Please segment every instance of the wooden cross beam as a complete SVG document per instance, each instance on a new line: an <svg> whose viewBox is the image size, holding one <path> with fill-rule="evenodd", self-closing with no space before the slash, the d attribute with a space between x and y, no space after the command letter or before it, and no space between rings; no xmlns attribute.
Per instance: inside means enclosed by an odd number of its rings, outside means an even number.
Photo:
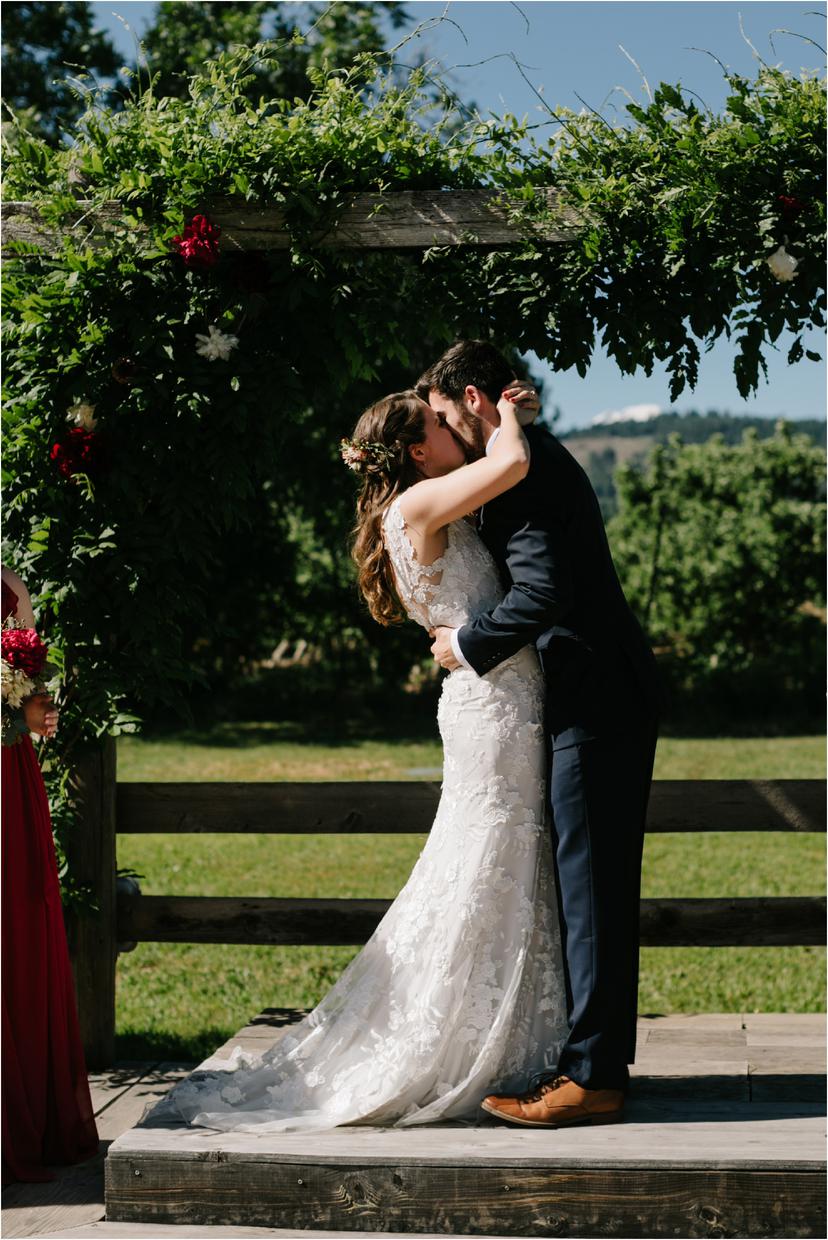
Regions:
<svg viewBox="0 0 828 1240"><path fill-rule="evenodd" d="M312 243L322 248L358 250L424 249L434 246L477 248L505 248L528 236L543 242L562 242L577 234L586 225L584 217L561 203L558 189L546 187L535 189L535 194L553 213L553 220L516 219L511 210L524 201L498 189L460 191L405 191L351 194L332 225L311 235ZM43 221L36 203L10 202L3 204L2 253L13 254L15 241L37 246L48 254L60 253L61 237L71 234L80 246L102 246L123 224L123 205L115 201L95 208L91 203L81 201L60 228ZM283 208L251 204L238 199L220 199L205 205L204 211L221 229L221 245L224 251L282 251L291 248L291 234ZM135 242L140 253L143 231L149 247L149 230L138 230Z"/></svg>

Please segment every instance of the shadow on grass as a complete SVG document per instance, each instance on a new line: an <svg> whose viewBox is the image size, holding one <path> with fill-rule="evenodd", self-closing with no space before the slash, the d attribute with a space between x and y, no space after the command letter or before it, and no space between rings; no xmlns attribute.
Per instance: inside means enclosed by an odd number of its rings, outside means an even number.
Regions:
<svg viewBox="0 0 828 1240"><path fill-rule="evenodd" d="M392 715L387 716L347 718L326 715L302 721L227 721L200 728L183 727L173 730L149 727L141 732L141 739L157 743L187 744L222 749L248 749L276 743L344 748L371 741L400 744L415 744L440 740L435 717L401 719Z"/></svg>
<svg viewBox="0 0 828 1240"><path fill-rule="evenodd" d="M236 1029L212 1027L187 1036L178 1035L165 1030L133 1030L115 1035L115 1062L129 1061L150 1062L199 1063L211 1055L235 1033Z"/></svg>

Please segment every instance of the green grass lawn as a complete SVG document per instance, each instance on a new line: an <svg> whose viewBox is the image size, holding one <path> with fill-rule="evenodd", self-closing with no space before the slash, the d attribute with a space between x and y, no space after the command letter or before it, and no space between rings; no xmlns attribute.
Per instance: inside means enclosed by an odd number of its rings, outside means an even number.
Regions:
<svg viewBox="0 0 828 1240"><path fill-rule="evenodd" d="M119 1055L199 1058L209 1053L265 1006L313 1006L356 952L354 948L283 948L204 945L144 944L118 961ZM145 836L119 836L118 865L139 871L144 893L326 897L393 897L404 882L423 843L422 836ZM437 740L386 741L350 739L310 743L280 725L254 724L164 740L122 739L118 752L119 780L319 780L428 778L440 766L441 752ZM643 949L639 1003L642 1013L690 1011L812 1011L824 1008L824 948ZM816 895L825 891L825 837L756 833L648 836L644 854L643 895L650 896ZM816 778L824 775L824 744L818 736L766 739L662 739L657 753L656 778Z"/></svg>

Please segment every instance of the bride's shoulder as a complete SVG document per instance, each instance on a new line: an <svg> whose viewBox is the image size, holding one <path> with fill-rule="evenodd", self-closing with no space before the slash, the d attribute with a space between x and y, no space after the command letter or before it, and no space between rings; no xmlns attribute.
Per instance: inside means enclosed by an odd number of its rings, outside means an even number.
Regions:
<svg viewBox="0 0 828 1240"><path fill-rule="evenodd" d="M401 495L397 495L386 507L382 515L382 523L384 527L389 525L393 527L401 528L405 525L405 520L401 508Z"/></svg>

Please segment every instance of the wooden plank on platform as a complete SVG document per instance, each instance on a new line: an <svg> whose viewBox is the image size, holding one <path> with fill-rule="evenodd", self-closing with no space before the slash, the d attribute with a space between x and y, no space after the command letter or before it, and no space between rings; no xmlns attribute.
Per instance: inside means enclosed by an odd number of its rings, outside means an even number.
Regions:
<svg viewBox="0 0 828 1240"><path fill-rule="evenodd" d="M555 213L553 218L518 220L510 208L508 191L495 189L396 191L344 195L340 206L306 238L312 244L326 249L367 250L425 249L436 245L467 248L510 247L527 235L547 243L569 239L585 226L584 214L562 204L559 191L551 187L535 187L536 203ZM15 244L36 245L47 253L60 253L63 236L73 237L76 245L105 246L124 225L124 214L135 212L135 204L79 202L59 226L43 220L36 202L8 202L3 204L3 253L13 254ZM241 199L215 199L200 208L221 228L221 252L289 251L294 241L285 207L245 202ZM130 242L138 254L153 242L148 227L130 222Z"/></svg>
<svg viewBox="0 0 828 1240"><path fill-rule="evenodd" d="M599 1235L634 1236L825 1236L824 1177L816 1172L788 1170L670 1170L649 1168L560 1170L548 1166L422 1165L390 1161L370 1167L322 1166L314 1162L283 1165L262 1161L175 1161L147 1157L137 1160L110 1158L107 1163L107 1211L110 1219L264 1225L277 1218L283 1226L452 1234L472 1232L526 1237L556 1235L593 1238Z"/></svg>
<svg viewBox="0 0 828 1240"><path fill-rule="evenodd" d="M217 1060L227 1059L237 1046L248 1052L259 1055L272 1046L285 1034L290 1027L300 1021L308 1014L307 1010L276 1008L265 1010L249 1024L215 1050L205 1063L210 1064Z"/></svg>
<svg viewBox="0 0 828 1240"><path fill-rule="evenodd" d="M285 945L358 945L366 942L390 907L390 900L331 899L327 900L262 897L210 897L127 894L118 896L118 940L137 941ZM753 897L740 899L650 899L641 901L641 944L645 946L686 946L823 944L827 901L820 897Z"/></svg>
<svg viewBox="0 0 828 1240"><path fill-rule="evenodd" d="M818 1170L825 1167L825 1113L820 1104L728 1102L697 1093L695 1097L674 1100L630 1097L623 1124L558 1130L517 1128L482 1117L480 1124L448 1123L399 1128L345 1127L325 1131L278 1133L216 1132L205 1128L172 1126L149 1115L144 1123L121 1136L109 1150L110 1161L148 1157L177 1162L223 1162L314 1163L333 1166L370 1167L398 1163L421 1166L545 1167L552 1169L605 1168L630 1169L642 1166L666 1169L765 1169Z"/></svg>
<svg viewBox="0 0 828 1240"><path fill-rule="evenodd" d="M120 833L270 833L281 834L426 833L431 827L440 794L439 784L419 781L355 781L320 783L295 782L259 783L210 782L119 783L117 790L117 828ZM764 831L825 832L826 825L824 780L755 781L745 780L676 781L662 780L652 783L647 832Z"/></svg>
<svg viewBox="0 0 828 1240"><path fill-rule="evenodd" d="M192 1071L193 1064L164 1063L133 1066L94 1074L90 1081L101 1147L98 1155L82 1164L54 1169L57 1177L52 1182L37 1184L13 1184L3 1189L2 1233L4 1237L34 1237L49 1234L65 1234L69 1230L93 1225L104 1217L104 1157L111 1142L139 1123L146 1109L156 1103L172 1085Z"/></svg>
<svg viewBox="0 0 828 1240"><path fill-rule="evenodd" d="M97 1156L80 1165L57 1169L56 1179L48 1183L13 1184L3 1189L2 1234L5 1240L20 1237L39 1237L49 1233L93 1223L104 1217L104 1164L105 1150L101 1149Z"/></svg>
<svg viewBox="0 0 828 1240"><path fill-rule="evenodd" d="M51 1234L42 1240L99 1240L255 1240L259 1237L278 1237L284 1240L395 1240L399 1232L306 1230L265 1227L200 1226L183 1224L123 1223L104 1221L89 1226ZM409 1233L408 1240L444 1240L444 1235L416 1233ZM486 1237L486 1240L511 1240L505 1237ZM468 1240L475 1240L474 1236L465 1233Z"/></svg>
<svg viewBox="0 0 828 1240"><path fill-rule="evenodd" d="M146 1111L161 1099L175 1083L185 1078L193 1069L195 1065L176 1062L163 1062L156 1065L139 1079L126 1093L122 1095L96 1119L100 1139L109 1143L140 1123Z"/></svg>
<svg viewBox="0 0 828 1240"><path fill-rule="evenodd" d="M91 1073L88 1076L90 1092L94 1111L97 1116L157 1066L156 1061L139 1063L117 1064L109 1070Z"/></svg>

